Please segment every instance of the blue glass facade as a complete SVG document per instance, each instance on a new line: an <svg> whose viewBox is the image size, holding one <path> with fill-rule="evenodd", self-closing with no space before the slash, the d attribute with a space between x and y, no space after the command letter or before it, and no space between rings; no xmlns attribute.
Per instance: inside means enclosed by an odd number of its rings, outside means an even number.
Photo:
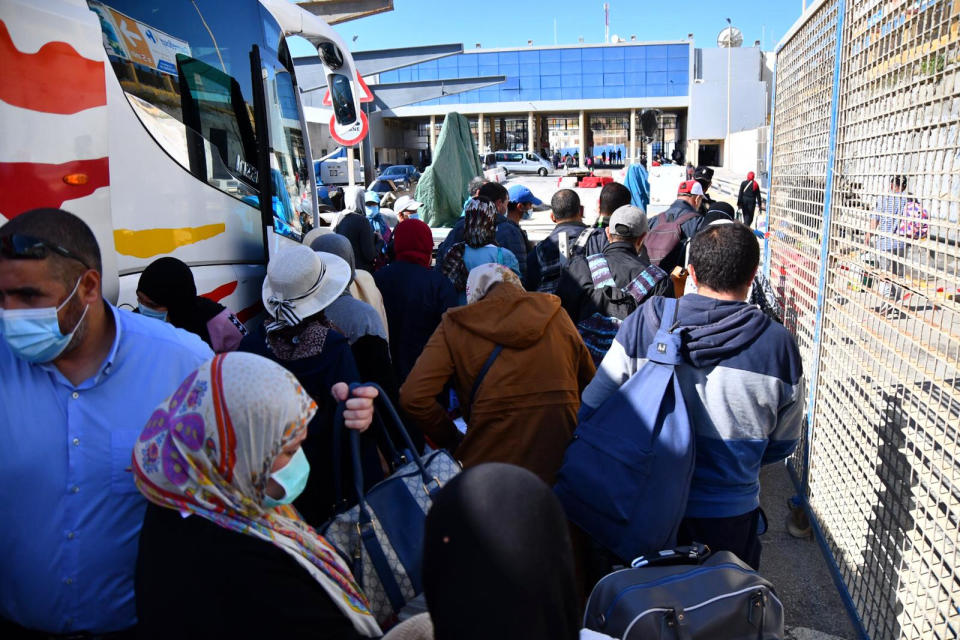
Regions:
<svg viewBox="0 0 960 640"><path fill-rule="evenodd" d="M592 47L531 49L493 52L462 53L379 74L381 83L408 82L503 75L507 80L495 86L417 103L423 105L472 104L501 102L633 98L687 96L689 88L690 48L688 44L646 44Z"/></svg>

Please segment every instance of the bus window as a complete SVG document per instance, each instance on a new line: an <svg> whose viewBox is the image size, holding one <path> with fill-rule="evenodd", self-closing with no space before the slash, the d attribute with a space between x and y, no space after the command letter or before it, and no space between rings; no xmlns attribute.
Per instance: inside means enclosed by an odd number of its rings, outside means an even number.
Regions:
<svg viewBox="0 0 960 640"><path fill-rule="evenodd" d="M269 171L274 213L283 223L274 226L292 237L300 236L299 203L313 196L307 170L308 158L304 143L303 125L290 56L276 22L256 0L206 0L201 3L188 0L88 0L88 7L98 15L104 35L104 45L108 59L137 117L162 149L198 179L259 209L260 172ZM253 74L263 78L267 121L258 123L255 115ZM256 140L261 129L269 132L270 166L261 167ZM251 51L258 46L263 69L251 70Z"/></svg>

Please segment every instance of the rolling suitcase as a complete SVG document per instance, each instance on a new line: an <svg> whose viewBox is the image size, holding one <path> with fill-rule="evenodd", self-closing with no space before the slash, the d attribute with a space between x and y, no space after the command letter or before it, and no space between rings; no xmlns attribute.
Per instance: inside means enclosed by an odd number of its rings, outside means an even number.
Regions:
<svg viewBox="0 0 960 640"><path fill-rule="evenodd" d="M711 554L705 545L696 544L637 558L630 568L611 573L598 582L588 600L583 627L623 640L774 640L784 638L783 607L772 585L733 554L725 551Z"/></svg>

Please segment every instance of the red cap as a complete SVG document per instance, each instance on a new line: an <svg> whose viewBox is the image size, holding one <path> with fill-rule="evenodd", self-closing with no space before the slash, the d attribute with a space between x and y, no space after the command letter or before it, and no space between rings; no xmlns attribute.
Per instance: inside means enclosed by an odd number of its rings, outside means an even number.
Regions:
<svg viewBox="0 0 960 640"><path fill-rule="evenodd" d="M680 183L678 190L678 196L694 196L698 195L700 196L704 195L703 189L699 182L695 180L690 180Z"/></svg>

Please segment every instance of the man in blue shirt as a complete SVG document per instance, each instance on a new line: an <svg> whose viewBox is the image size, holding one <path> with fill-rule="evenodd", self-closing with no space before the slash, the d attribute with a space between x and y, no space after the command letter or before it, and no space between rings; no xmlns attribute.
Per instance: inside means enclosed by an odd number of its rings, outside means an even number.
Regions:
<svg viewBox="0 0 960 640"><path fill-rule="evenodd" d="M865 241L870 246L872 236L876 233L877 264L878 268L891 274L895 280L886 280L881 285L881 295L888 300L874 309L882 315L899 315L900 313L894 305L901 295L900 287L897 283L902 281L905 275L904 261L906 253L905 243L900 234L900 226L908 199L903 193L906 186L906 176L892 176L889 188L890 192L878 199L876 212L871 217L871 231L866 234Z"/></svg>
<svg viewBox="0 0 960 640"><path fill-rule="evenodd" d="M132 637L135 623L134 567L145 502L134 483L130 467L134 442L157 404L169 395L190 372L214 354L198 337L162 322L115 308L101 297L102 266L99 248L91 229L77 217L59 209L36 209L15 217L0 229L0 470L0 637L18 637L27 630L48 634Z"/></svg>

